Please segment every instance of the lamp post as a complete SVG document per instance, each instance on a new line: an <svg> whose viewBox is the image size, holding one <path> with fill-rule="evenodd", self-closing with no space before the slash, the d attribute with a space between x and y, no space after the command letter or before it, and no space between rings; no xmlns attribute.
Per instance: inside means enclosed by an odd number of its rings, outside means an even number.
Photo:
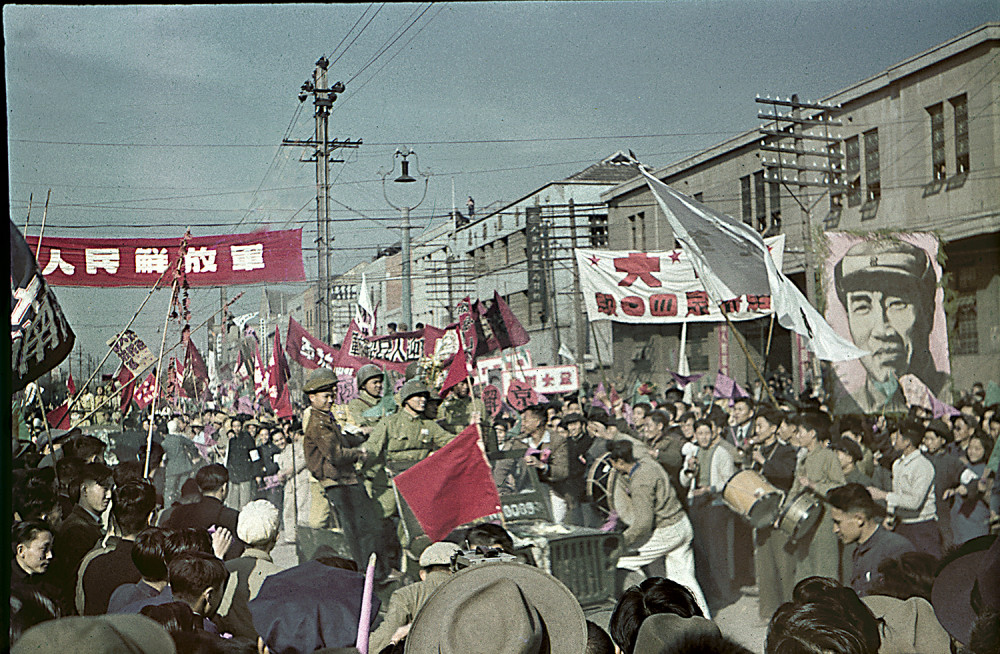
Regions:
<svg viewBox="0 0 1000 654"><path fill-rule="evenodd" d="M424 175L425 185L423 196L414 206L398 206L389 200L386 189L385 181L388 174L382 174L382 181L383 193L387 203L395 209L402 212L403 216L401 243L402 270L403 284L401 301L402 321L411 330L413 326L411 305L412 283L410 244L410 212L421 204L426 197L428 188L429 178ZM395 167L395 160L401 157L401 175L392 181L402 184L414 183L418 180L409 174L409 165L408 156L414 156L416 168L417 155L411 148L404 151L397 149L394 154L393 165L393 171Z"/></svg>

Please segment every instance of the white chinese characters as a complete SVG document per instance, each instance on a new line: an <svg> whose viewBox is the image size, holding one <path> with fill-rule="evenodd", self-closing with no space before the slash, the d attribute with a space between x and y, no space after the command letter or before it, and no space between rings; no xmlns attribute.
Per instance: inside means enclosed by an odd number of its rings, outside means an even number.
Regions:
<svg viewBox="0 0 1000 654"><path fill-rule="evenodd" d="M235 245L230 247L232 259L232 269L235 271L249 271L266 268L263 258L263 244L258 243L250 245L240 246Z"/></svg>

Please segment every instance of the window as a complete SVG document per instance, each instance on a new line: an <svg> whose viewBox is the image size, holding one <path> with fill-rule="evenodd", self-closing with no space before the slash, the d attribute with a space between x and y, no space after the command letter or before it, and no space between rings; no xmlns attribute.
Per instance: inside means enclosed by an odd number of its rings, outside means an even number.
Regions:
<svg viewBox="0 0 1000 654"><path fill-rule="evenodd" d="M848 182L848 207L854 207L859 206L862 200L861 196L860 163L860 149L859 138L857 136L846 139L845 144L845 171Z"/></svg>
<svg viewBox="0 0 1000 654"><path fill-rule="evenodd" d="M770 223L768 231L768 235L774 235L780 233L781 229L781 213L780 184L776 182L771 182L768 184L771 210L770 215Z"/></svg>
<svg viewBox="0 0 1000 654"><path fill-rule="evenodd" d="M880 198L880 164L878 131L877 128L864 132L865 166L867 195L866 200L870 202L877 202Z"/></svg>
<svg viewBox="0 0 1000 654"><path fill-rule="evenodd" d="M969 132L967 98L965 93L950 100L954 113L955 137L956 164L957 174L967 173L970 167Z"/></svg>
<svg viewBox="0 0 1000 654"><path fill-rule="evenodd" d="M767 226L767 217L764 171L756 171L753 176L754 180L755 208L755 214L756 228L758 232L763 232Z"/></svg>
<svg viewBox="0 0 1000 654"><path fill-rule="evenodd" d="M838 212L842 210L843 204L843 193L842 189L843 179L841 163L840 146L839 142L827 146L828 154L828 166L832 172L829 179L831 185L830 190L830 208L831 212Z"/></svg>
<svg viewBox="0 0 1000 654"><path fill-rule="evenodd" d="M750 176L745 176L740 178L741 186L742 219L745 224L752 225L752 211L751 188L751 183Z"/></svg>
<svg viewBox="0 0 1000 654"><path fill-rule="evenodd" d="M627 218L630 224L631 234L631 245L632 249L637 249L637 228L636 215L632 215Z"/></svg>
<svg viewBox="0 0 1000 654"><path fill-rule="evenodd" d="M640 241L637 247L643 251L646 251L646 245L647 241L646 236L646 229L645 216L644 212L639 212L637 215L637 219L639 226L639 235Z"/></svg>
<svg viewBox="0 0 1000 654"><path fill-rule="evenodd" d="M974 355L979 353L979 342L975 296L960 298L961 303L957 309L955 315L954 342L952 346L954 354Z"/></svg>
<svg viewBox="0 0 1000 654"><path fill-rule="evenodd" d="M930 119L931 135L932 180L944 180L946 175L945 134L943 104L939 103L927 108Z"/></svg>
<svg viewBox="0 0 1000 654"><path fill-rule="evenodd" d="M503 229L502 214L498 214L497 219L497 223L496 228L497 232L501 231Z"/></svg>
<svg viewBox="0 0 1000 654"><path fill-rule="evenodd" d="M590 243L592 247L606 247L608 244L608 216L605 214L591 214L589 217L589 223Z"/></svg>

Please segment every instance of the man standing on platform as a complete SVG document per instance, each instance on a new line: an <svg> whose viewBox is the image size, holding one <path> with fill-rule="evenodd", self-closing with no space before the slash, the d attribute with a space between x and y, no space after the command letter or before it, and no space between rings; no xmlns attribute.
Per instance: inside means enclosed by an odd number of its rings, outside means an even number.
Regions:
<svg viewBox="0 0 1000 654"><path fill-rule="evenodd" d="M363 449L349 447L347 440L330 412L338 379L329 368L319 368L311 373L304 385L303 390L309 403L303 418L304 432L303 444L307 465L314 478L320 482L343 530L351 556L361 569L371 552L382 552L377 541L379 533L377 521L373 511L372 501L355 471L355 464L365 459L366 453Z"/></svg>
<svg viewBox="0 0 1000 654"><path fill-rule="evenodd" d="M381 401L383 392L383 371L377 366L373 364L366 364L360 368L357 374L357 384L359 395L347 403L347 411L351 422L359 427L365 434L369 434L374 425L378 422L379 418L364 417L364 412L375 407Z"/></svg>

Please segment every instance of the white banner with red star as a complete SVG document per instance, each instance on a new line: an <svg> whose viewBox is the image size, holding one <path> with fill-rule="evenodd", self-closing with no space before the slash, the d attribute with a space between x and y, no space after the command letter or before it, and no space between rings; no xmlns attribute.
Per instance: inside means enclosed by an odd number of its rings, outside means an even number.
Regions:
<svg viewBox="0 0 1000 654"><path fill-rule="evenodd" d="M577 249L576 254L582 291L589 320L608 320L627 323L715 322L725 320L722 310L710 300L685 252L680 249L664 252L642 252ZM745 295L722 302L730 320L741 321L768 316L772 312L770 295ZM778 270L782 267L785 235L764 239Z"/></svg>

